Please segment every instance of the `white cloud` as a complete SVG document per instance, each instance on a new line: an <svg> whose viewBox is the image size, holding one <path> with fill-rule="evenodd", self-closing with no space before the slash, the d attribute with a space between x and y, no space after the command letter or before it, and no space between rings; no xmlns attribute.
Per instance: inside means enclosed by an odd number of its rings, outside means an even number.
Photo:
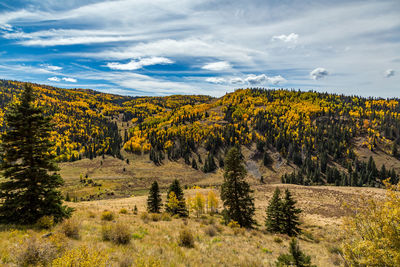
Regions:
<svg viewBox="0 0 400 267"><path fill-rule="evenodd" d="M310 72L310 78L314 80L318 80L323 78L329 75L329 72L324 68L319 67Z"/></svg>
<svg viewBox="0 0 400 267"><path fill-rule="evenodd" d="M76 83L77 81L77 79L68 77L64 77L61 79L67 82L69 82Z"/></svg>
<svg viewBox="0 0 400 267"><path fill-rule="evenodd" d="M244 82L244 80L242 78L238 77L234 78L233 77L230 81L230 83L235 84L243 84Z"/></svg>
<svg viewBox="0 0 400 267"><path fill-rule="evenodd" d="M282 41L286 43L297 43L298 41L299 35L295 33L291 33L288 35L280 35L274 36L273 35L272 40L278 40Z"/></svg>
<svg viewBox="0 0 400 267"><path fill-rule="evenodd" d="M267 76L268 83L275 85L279 85L280 84L285 83L288 81L280 75L276 75L278 76L268 77Z"/></svg>
<svg viewBox="0 0 400 267"><path fill-rule="evenodd" d="M224 61L220 61L218 62L210 63L203 66L202 69L214 71L220 71L227 70L231 69L231 66L229 62Z"/></svg>
<svg viewBox="0 0 400 267"><path fill-rule="evenodd" d="M275 85L281 84L286 82L286 78L285 80L281 75L275 76L270 77L264 74L258 75L250 74L243 80L246 82L250 84L251 85L257 85L261 84L266 83L270 84Z"/></svg>
<svg viewBox="0 0 400 267"><path fill-rule="evenodd" d="M207 82L219 84L227 82L226 81L226 79L219 77L210 77L206 79Z"/></svg>
<svg viewBox="0 0 400 267"><path fill-rule="evenodd" d="M42 64L41 66L46 68L47 69L51 71L57 71L62 69L62 67L45 64Z"/></svg>
<svg viewBox="0 0 400 267"><path fill-rule="evenodd" d="M58 82L61 80L57 77L51 77L47 79L50 81L54 82Z"/></svg>
<svg viewBox="0 0 400 267"><path fill-rule="evenodd" d="M260 84L264 82L266 80L267 76L264 74L258 75L250 74L246 79L245 77L245 81L252 85Z"/></svg>
<svg viewBox="0 0 400 267"><path fill-rule="evenodd" d="M387 78L391 77L395 75L395 71L392 69L387 69L384 74L384 77Z"/></svg>
<svg viewBox="0 0 400 267"><path fill-rule="evenodd" d="M175 62L167 58L161 57L150 57L148 58L141 58L138 60L131 60L129 63L123 64L116 62L111 62L107 63L107 67L114 70L136 70L141 68L145 66L155 65L162 64L171 64Z"/></svg>

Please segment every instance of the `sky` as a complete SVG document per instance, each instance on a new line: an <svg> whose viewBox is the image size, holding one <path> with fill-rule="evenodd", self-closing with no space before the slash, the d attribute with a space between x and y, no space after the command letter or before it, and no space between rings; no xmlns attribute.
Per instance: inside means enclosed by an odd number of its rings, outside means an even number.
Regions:
<svg viewBox="0 0 400 267"><path fill-rule="evenodd" d="M300 89L354 95L381 97L400 97L400 0L360 1L338 0L333 1L289 0L230 0L119 0L115 1L73 0L66 1L46 0L0 0L0 79L26 81L66 88L88 88L110 93L137 96L149 95L194 94L204 94L218 97L239 88L255 87Z"/></svg>

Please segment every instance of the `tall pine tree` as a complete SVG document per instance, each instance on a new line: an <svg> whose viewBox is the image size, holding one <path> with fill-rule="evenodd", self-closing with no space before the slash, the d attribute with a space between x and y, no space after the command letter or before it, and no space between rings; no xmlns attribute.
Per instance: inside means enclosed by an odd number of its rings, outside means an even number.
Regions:
<svg viewBox="0 0 400 267"><path fill-rule="evenodd" d="M1 153L2 159L1 168L5 179L0 183L0 197L3 201L0 205L0 221L5 223L28 224L33 224L43 216L53 216L55 221L58 222L64 218L70 216L72 209L62 205L62 194L56 189L64 184L60 175L55 172L59 170L54 161L54 144L50 140L52 128L49 117L44 116L44 112L42 108L37 107L34 103L34 94L31 86L26 86L19 100L13 103L9 106L5 115L6 130L2 137Z"/></svg>
<svg viewBox="0 0 400 267"><path fill-rule="evenodd" d="M152 213L160 213L161 209L162 202L161 197L159 190L159 186L157 182L158 181L154 181L151 186L149 193L149 195L147 201L147 210Z"/></svg>
<svg viewBox="0 0 400 267"><path fill-rule="evenodd" d="M280 190L277 186L274 192L274 194L271 200L267 209L267 215L265 223L266 226L268 231L273 232L279 232L279 234L282 230L283 218L283 213L282 208L283 204L280 195Z"/></svg>
<svg viewBox="0 0 400 267"><path fill-rule="evenodd" d="M243 158L238 148L234 147L228 151L225 162L224 182L221 187L221 197L228 216L231 219L238 222L241 227L251 227L256 223L253 218L255 210L254 203L254 199L251 195L252 191L249 185L245 180L247 172L243 164Z"/></svg>
<svg viewBox="0 0 400 267"><path fill-rule="evenodd" d="M299 217L300 212L301 214L301 209L295 208L296 202L287 188L285 191L285 196L283 200L282 206L283 218L283 233L284 233L290 236L296 236L300 231L299 224L300 226Z"/></svg>
<svg viewBox="0 0 400 267"><path fill-rule="evenodd" d="M188 215L188 210L187 210L183 191L178 180L176 179L175 179L170 186L167 195L167 201L169 204L169 199L171 195L171 192L174 192L174 194L178 202L178 204L173 206L167 205L166 210L169 213L174 215L176 214L182 217L187 217Z"/></svg>

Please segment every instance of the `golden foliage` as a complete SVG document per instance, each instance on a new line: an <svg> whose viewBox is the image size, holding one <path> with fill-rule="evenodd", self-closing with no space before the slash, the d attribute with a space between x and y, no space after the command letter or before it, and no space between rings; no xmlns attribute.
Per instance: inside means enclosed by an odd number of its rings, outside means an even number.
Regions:
<svg viewBox="0 0 400 267"><path fill-rule="evenodd" d="M354 215L345 220L345 231L348 238L343 245L344 256L347 262L352 266L400 266L400 184L396 186L388 186L386 197L383 199L364 199L365 205L354 209Z"/></svg>

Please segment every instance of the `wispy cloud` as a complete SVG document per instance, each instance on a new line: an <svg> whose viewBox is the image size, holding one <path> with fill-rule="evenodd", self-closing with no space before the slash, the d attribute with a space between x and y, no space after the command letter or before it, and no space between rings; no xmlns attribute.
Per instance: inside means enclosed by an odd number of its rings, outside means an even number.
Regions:
<svg viewBox="0 0 400 267"><path fill-rule="evenodd" d="M48 80L54 82L59 82L60 80L60 78L56 77L49 77Z"/></svg>
<svg viewBox="0 0 400 267"><path fill-rule="evenodd" d="M162 64L162 65L167 64L171 64L175 62L165 57L150 57L148 58L141 58L137 60L131 60L129 63L123 64L116 62L111 62L107 63L107 67L114 70L136 70L141 68L145 66L157 65Z"/></svg>
<svg viewBox="0 0 400 267"><path fill-rule="evenodd" d="M225 83L226 81L226 79L225 78L217 77L208 77L210 78L206 78L206 81L211 83L220 84Z"/></svg>
<svg viewBox="0 0 400 267"><path fill-rule="evenodd" d="M387 78L391 77L395 75L395 71L392 69L387 69L384 73L384 77Z"/></svg>
<svg viewBox="0 0 400 267"><path fill-rule="evenodd" d="M51 71L55 71L62 70L62 67L50 65L48 64L41 64L41 66Z"/></svg>
<svg viewBox="0 0 400 267"><path fill-rule="evenodd" d="M221 61L217 62L209 63L203 66L202 69L214 71L219 71L228 70L232 68L232 67L229 62L224 61Z"/></svg>
<svg viewBox="0 0 400 267"><path fill-rule="evenodd" d="M275 40L279 40L286 43L297 43L299 38L299 35L295 33L291 33L288 35L276 35L272 37L272 40L277 41Z"/></svg>
<svg viewBox="0 0 400 267"><path fill-rule="evenodd" d="M61 79L67 82L76 83L77 81L77 79L69 77L64 77Z"/></svg>

